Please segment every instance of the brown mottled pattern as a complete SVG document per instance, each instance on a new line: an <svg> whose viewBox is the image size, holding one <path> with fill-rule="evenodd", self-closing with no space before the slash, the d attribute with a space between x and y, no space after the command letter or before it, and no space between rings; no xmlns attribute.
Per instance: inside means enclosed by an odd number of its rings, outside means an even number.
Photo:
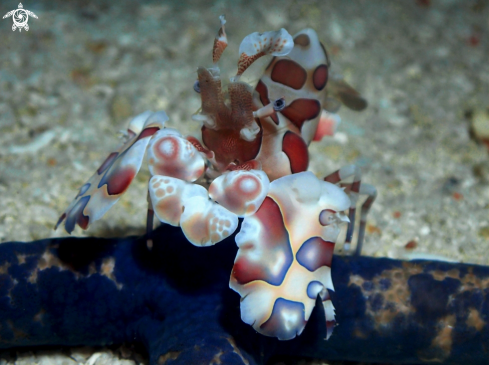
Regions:
<svg viewBox="0 0 489 365"><path fill-rule="evenodd" d="M259 151L262 139L262 132L258 133L256 139L252 142L244 141L240 136L239 131L228 129L222 129L217 131L203 126L202 129L202 136L205 146L212 150L215 154L216 161L225 168L232 162L240 164L253 159L256 157Z"/></svg>
<svg viewBox="0 0 489 365"><path fill-rule="evenodd" d="M241 54L239 59L238 62L238 70L237 75L242 75L243 72L257 59L265 55L263 51L252 56L248 56L244 53Z"/></svg>
<svg viewBox="0 0 489 365"><path fill-rule="evenodd" d="M37 281L38 273L51 268L56 268L60 271L71 271L77 279L81 278L83 275L72 267L62 262L56 254L51 251L51 249L47 249L41 256L38 261L36 267L31 271L27 281L34 285ZM114 257L109 257L104 260L99 268L96 267L94 263L90 264L88 275L99 274L105 276L114 282L114 283L119 290L122 289L122 284L118 283L113 273L116 263ZM19 266L25 263L25 257L24 260L18 262Z"/></svg>
<svg viewBox="0 0 489 365"><path fill-rule="evenodd" d="M220 118L217 118L216 121L219 125L219 119L224 117L220 114L227 112L227 108L225 107L222 95L221 88L221 81L218 76L214 76L205 68L199 66L198 71L197 70L200 89L200 93L202 102L202 114L213 116L218 115Z"/></svg>
<svg viewBox="0 0 489 365"><path fill-rule="evenodd" d="M254 121L253 112L254 107L252 97L252 89L248 84L239 82L234 82L228 85L228 90L230 99L231 107L231 119L232 125L228 125L228 129L230 127L236 129L241 130L242 127L250 125Z"/></svg>
<svg viewBox="0 0 489 365"><path fill-rule="evenodd" d="M374 320L375 326L378 329L389 325L394 317L400 313L406 315L414 310L409 301L409 291L407 287L407 280L409 276L422 272L421 268L414 267L412 270L405 270L399 268L384 271L381 275L375 277L370 281L373 285L370 290L363 289L366 281L364 278L358 275L351 275L349 285L356 285L362 289L362 293L367 297L367 314ZM376 309L372 309L373 300L376 295L381 295L385 304L381 310ZM387 279L391 281L391 285L389 289L383 291L381 281Z"/></svg>
<svg viewBox="0 0 489 365"><path fill-rule="evenodd" d="M218 62L225 48L227 47L227 43L224 42L216 38L214 41L213 52L213 63L214 63ZM220 28L219 35L220 36L222 35L222 31Z"/></svg>
<svg viewBox="0 0 489 365"><path fill-rule="evenodd" d="M413 320L419 322L418 325L424 326L421 312L426 308L427 311L437 309L446 311L446 315L434 318L436 331L429 349L419 350L417 355L424 361L442 361L450 356L454 339L457 318L450 308L449 304L462 294L477 294L489 290L489 277L481 278L474 274L472 268L468 268L468 272L461 273L457 268L448 271L436 270L426 270L422 264L414 262L403 262L402 266L383 271L369 280L360 275L350 275L348 287L356 286L361 289L361 293L366 300L366 316L372 318L374 331L385 334L391 331L394 335L399 325L407 326ZM410 286L410 281L421 274L426 275L436 283L440 283L447 279L459 284L452 294L448 295L446 302L436 296L436 290L426 292L418 295L423 296L421 305L412 289L416 289L416 282ZM468 310L465 326L472 327L476 331L481 331L487 324L479 310L473 307ZM367 338L370 334L357 327L354 331L356 337ZM425 308L427 302L429 306Z"/></svg>

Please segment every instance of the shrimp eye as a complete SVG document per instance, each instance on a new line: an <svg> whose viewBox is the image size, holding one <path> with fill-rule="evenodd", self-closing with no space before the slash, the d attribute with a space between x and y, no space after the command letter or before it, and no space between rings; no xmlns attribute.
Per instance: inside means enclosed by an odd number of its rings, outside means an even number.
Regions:
<svg viewBox="0 0 489 365"><path fill-rule="evenodd" d="M285 107L285 99L283 98L278 98L280 99L276 99L273 104L273 109L276 111L282 111Z"/></svg>
<svg viewBox="0 0 489 365"><path fill-rule="evenodd" d="M336 211L329 209L324 209L326 210L322 210L319 216L319 221L322 226L327 226L335 222L336 219L335 218Z"/></svg>
<svg viewBox="0 0 489 365"><path fill-rule="evenodd" d="M198 80L196 80L193 86L193 89L198 93L202 92L201 91L200 88L200 84Z"/></svg>

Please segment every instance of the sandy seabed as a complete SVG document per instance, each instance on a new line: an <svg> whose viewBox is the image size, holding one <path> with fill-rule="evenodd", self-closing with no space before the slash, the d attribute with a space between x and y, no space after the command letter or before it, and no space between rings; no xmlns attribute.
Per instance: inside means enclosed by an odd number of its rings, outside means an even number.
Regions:
<svg viewBox="0 0 489 365"><path fill-rule="evenodd" d="M380 194L369 215L364 254L397 258L440 257L450 260L489 265L489 155L485 146L474 140L469 128L475 118L489 125L489 45L488 34L489 2L483 0L395 1L379 0L359 1L220 1L205 3L196 1L124 2L47 1L25 2L23 7L37 14L38 19L29 18L30 31L11 31L11 17L0 22L0 241L26 241L66 235L62 230L53 231L53 225L79 188L118 143L119 131L125 129L130 117L146 110L165 110L170 118L169 127L177 128L185 134L198 134L200 125L190 119L200 106L200 99L193 89L197 66L210 66L212 41L219 26L218 15L226 13L229 45L220 64L222 74L231 76L235 73L238 47L242 38L251 32L285 28L292 34L306 27L314 28L328 49L335 71L356 87L369 102L369 108L360 113L341 108L342 122L335 137L312 144L310 169L320 176L352 163L362 166L365 181L376 186ZM77 236L115 236L144 233L148 171L144 168L122 200L87 231L75 230ZM145 361L129 349L85 349L52 353L22 352L15 355L5 353L0 364L133 364ZM1 15L17 7L17 2L10 1L0 4Z"/></svg>

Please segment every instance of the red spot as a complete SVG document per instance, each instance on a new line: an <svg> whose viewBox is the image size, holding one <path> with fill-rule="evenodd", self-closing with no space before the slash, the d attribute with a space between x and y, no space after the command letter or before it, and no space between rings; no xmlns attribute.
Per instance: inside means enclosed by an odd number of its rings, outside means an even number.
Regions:
<svg viewBox="0 0 489 365"><path fill-rule="evenodd" d="M457 201L459 201L463 199L463 195L461 193L455 192L452 195L453 199Z"/></svg>
<svg viewBox="0 0 489 365"><path fill-rule="evenodd" d="M260 80L256 86L255 90L259 93L260 99L261 102L264 106L269 104L270 102L268 96L268 90L265 84Z"/></svg>
<svg viewBox="0 0 489 365"><path fill-rule="evenodd" d="M363 208L361 209L369 210L372 205L375 199L376 198L370 197L368 197L365 201L363 205Z"/></svg>
<svg viewBox="0 0 489 365"><path fill-rule="evenodd" d="M113 163L117 157L118 155L118 153L116 152L112 152L101 165L97 170L97 173L100 175L106 171Z"/></svg>
<svg viewBox="0 0 489 365"><path fill-rule="evenodd" d="M150 128L145 128L140 134L137 139L138 140L154 135L160 128L158 127L148 127Z"/></svg>
<svg viewBox="0 0 489 365"><path fill-rule="evenodd" d="M359 191L361 182L360 181L356 181L351 184L351 190L352 192L356 192L358 193Z"/></svg>
<svg viewBox="0 0 489 365"><path fill-rule="evenodd" d="M261 103L265 106L271 103L270 102L268 95L268 90L265 84L260 80L257 85L255 89L259 94ZM270 116L276 125L280 124L277 116L276 113L275 113Z"/></svg>
<svg viewBox="0 0 489 365"><path fill-rule="evenodd" d="M77 224L84 230L86 230L88 228L89 222L89 217L82 214L84 213L81 212L78 217L77 220Z"/></svg>
<svg viewBox="0 0 489 365"><path fill-rule="evenodd" d="M165 160L174 160L179 153L179 144L173 136L169 136L161 139L156 142L153 146L153 151L155 155ZM162 148L162 144L167 145ZM168 149L170 143L171 147Z"/></svg>
<svg viewBox="0 0 489 365"><path fill-rule="evenodd" d="M334 184L338 183L341 179L340 177L339 170L335 171L337 172L332 173L324 178L324 181L329 182Z"/></svg>
<svg viewBox="0 0 489 365"><path fill-rule="evenodd" d="M238 283L242 285L257 280L262 280L274 285L280 285L285 277L286 273L292 262L293 258L289 240L288 233L284 225L282 215L279 207L275 201L269 197L266 197L263 203L255 214L255 217L260 221L261 225L268 228L262 230L259 241L249 246L245 245L241 246L239 250L253 249L255 245L260 247L263 254L261 260L251 260L246 256L238 255L232 271L232 275ZM282 254L286 261L282 263L279 271L275 270L271 271L270 266L272 266L269 261L271 257Z"/></svg>
<svg viewBox="0 0 489 365"><path fill-rule="evenodd" d="M242 176L237 179L235 186L239 189L237 193L241 196L241 200L247 200L249 198L254 198L262 190L261 187L260 180L257 178L253 176ZM255 185L254 189L253 189L249 191L243 191L241 188L241 183L247 180L254 180ZM247 198L247 199L243 199L243 198Z"/></svg>
<svg viewBox="0 0 489 365"><path fill-rule="evenodd" d="M274 66L271 75L271 79L274 81L290 87L297 90L302 88L305 83L307 78L307 74L304 68L295 62L287 59L282 59L277 62Z"/></svg>
<svg viewBox="0 0 489 365"><path fill-rule="evenodd" d="M124 193L127 189L131 183L137 172L131 167L126 167L115 172L110 175L107 180L107 190L109 195L118 195Z"/></svg>
<svg viewBox="0 0 489 365"><path fill-rule="evenodd" d="M394 212L393 213L393 217L397 219L401 217L401 212L397 211L396 211Z"/></svg>
<svg viewBox="0 0 489 365"><path fill-rule="evenodd" d="M314 87L318 90L322 90L325 86L328 80L328 69L327 65L323 64L318 66L315 70L313 74L313 81Z"/></svg>
<svg viewBox="0 0 489 365"><path fill-rule="evenodd" d="M474 47L478 46L480 42L480 38L476 35L471 35L468 40L469 45L473 47Z"/></svg>
<svg viewBox="0 0 489 365"><path fill-rule="evenodd" d="M287 156L290 162L291 170L292 173L302 172L307 170L308 164L308 151L307 146L303 139L299 136L292 132L288 131L284 135L282 143L282 150Z"/></svg>
<svg viewBox="0 0 489 365"><path fill-rule="evenodd" d="M254 200L258 196L262 189L259 179L254 176L245 175L247 176L240 175L232 184L225 187L223 200L215 199L218 203L222 205L229 210L233 212L240 211L245 207L248 202ZM252 180L254 183L254 188L250 190L243 190L242 184L248 180ZM209 190L212 196L215 191L211 185Z"/></svg>
<svg viewBox="0 0 489 365"><path fill-rule="evenodd" d="M407 243L406 242L405 249L410 249L408 250L415 249L417 246L417 242L414 240L412 240Z"/></svg>
<svg viewBox="0 0 489 365"><path fill-rule="evenodd" d="M313 138L313 141L320 141L325 136L333 136L338 123L338 120L334 118L332 114L326 113L321 113L321 114L315 134Z"/></svg>
<svg viewBox="0 0 489 365"><path fill-rule="evenodd" d="M319 114L321 110L321 106L319 101L315 99L295 99L291 104L280 112L301 130L303 123L306 121L316 118Z"/></svg>

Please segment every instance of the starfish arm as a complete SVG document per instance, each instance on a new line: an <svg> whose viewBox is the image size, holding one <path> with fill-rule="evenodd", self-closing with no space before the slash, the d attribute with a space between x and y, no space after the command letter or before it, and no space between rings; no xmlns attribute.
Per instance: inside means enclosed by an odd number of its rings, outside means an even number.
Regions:
<svg viewBox="0 0 489 365"><path fill-rule="evenodd" d="M98 346L126 342L139 342L145 344L152 365L169 362L173 364L264 364L273 356L310 357L333 361L340 360L391 363L487 364L487 339L489 335L489 267L436 261L405 261L357 256L334 258L332 263L335 292L331 293L338 325L330 339L326 342L325 314L322 306L316 306L303 333L291 341L282 341L257 334L252 327L240 321L239 296L228 288L229 275L237 249L231 237L218 245L206 248L195 247L187 241L179 228L166 225L155 231L152 251L147 251L145 239L132 237L119 239L73 238L47 239L28 243L10 242L0 244L0 349L41 346Z"/></svg>

